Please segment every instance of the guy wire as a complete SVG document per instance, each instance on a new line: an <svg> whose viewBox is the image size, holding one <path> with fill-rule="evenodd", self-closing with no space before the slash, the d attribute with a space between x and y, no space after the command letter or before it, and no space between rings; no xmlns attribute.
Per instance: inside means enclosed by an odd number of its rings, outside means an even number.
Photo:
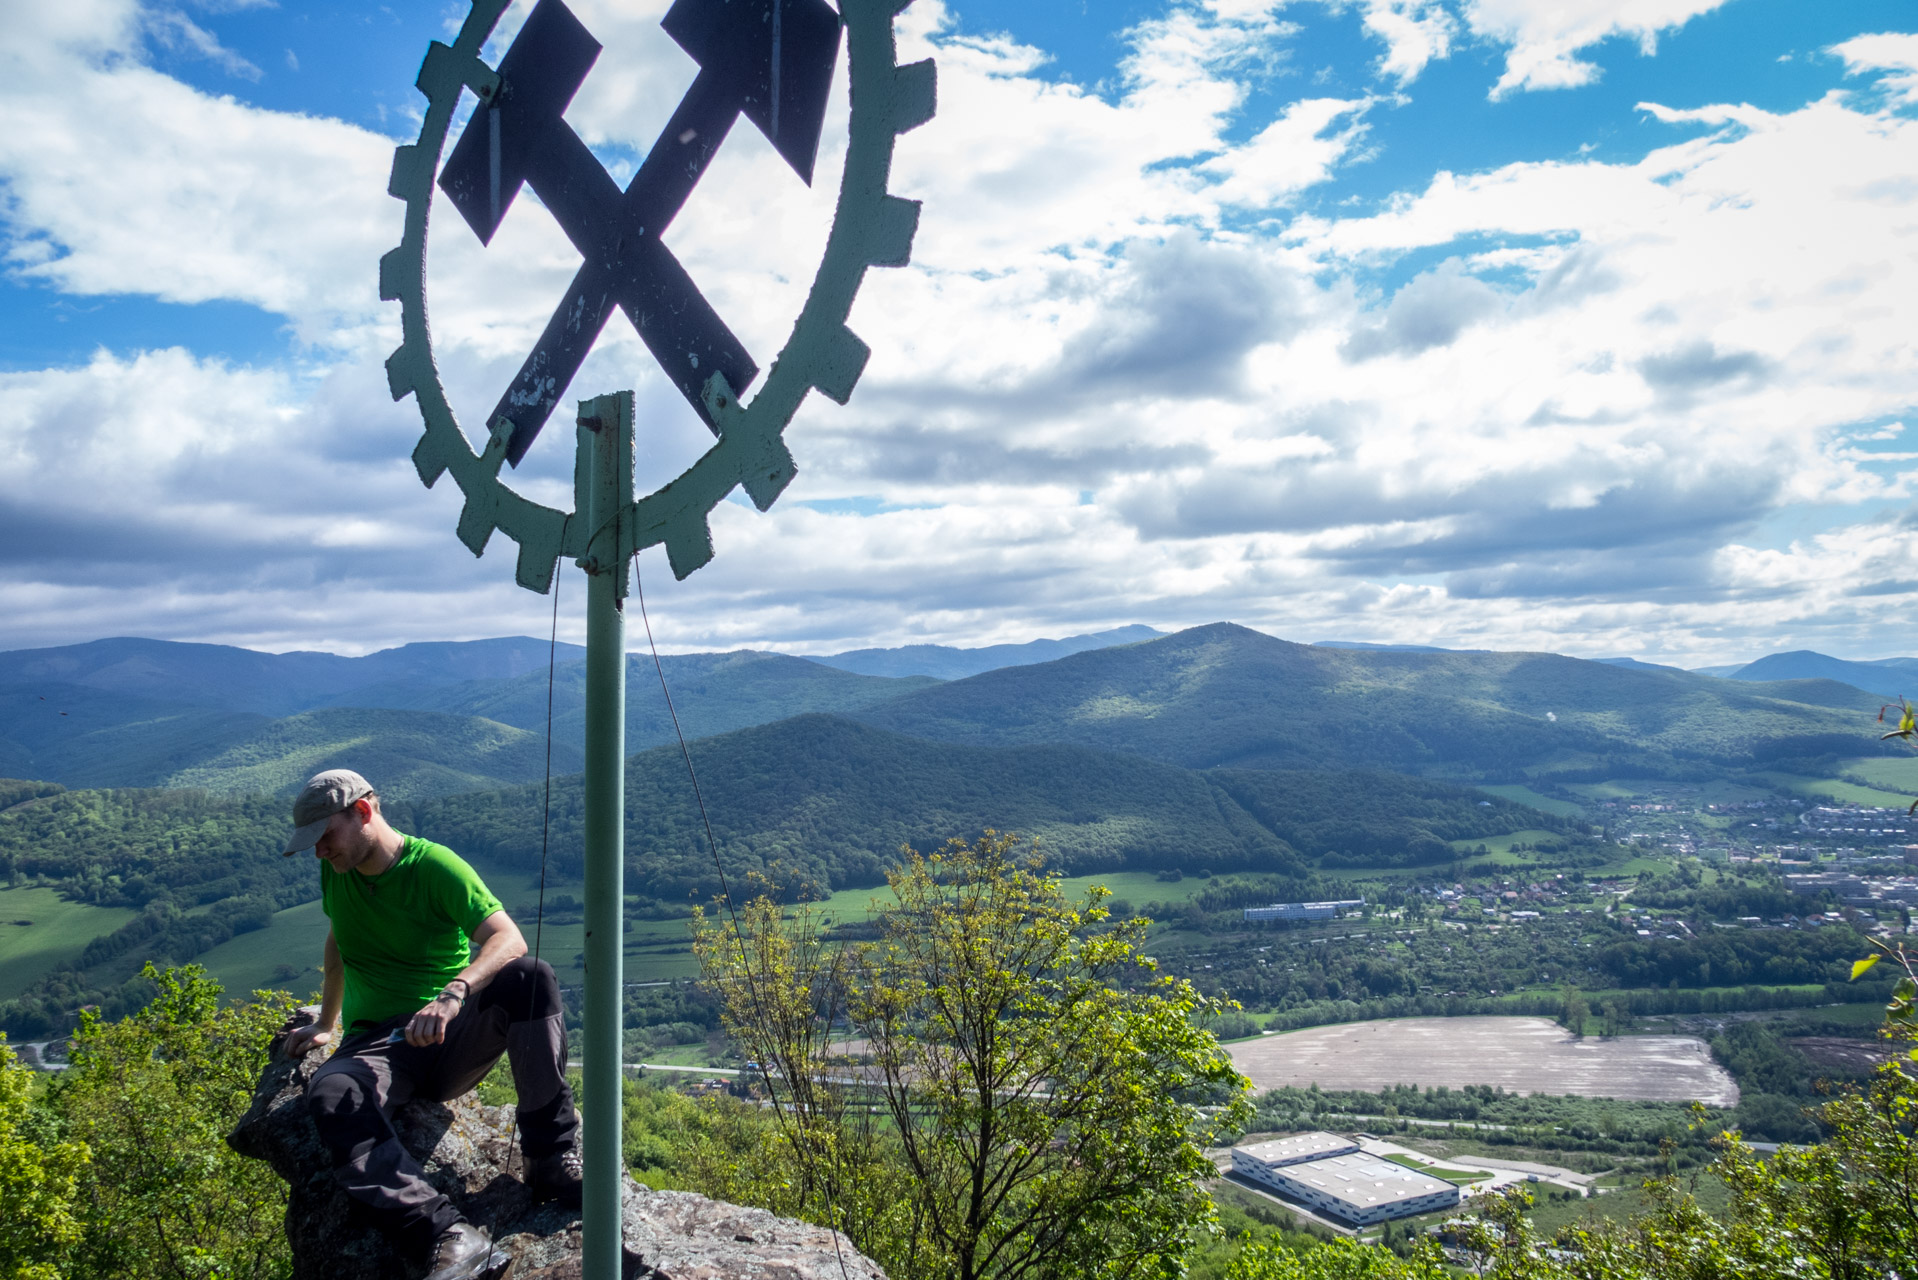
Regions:
<svg viewBox="0 0 1918 1280"><path fill-rule="evenodd" d="M742 967L753 1002L764 1013L766 1005L754 980L750 957L745 947L734 902L688 746L670 695L645 604L639 564L639 552L636 548L632 558L635 593L661 689L689 776L721 887L723 900L732 924L733 937L741 955ZM841 1231L836 1228L831 1231L836 1257L844 1280L851 1280L839 1242ZM777 1116L780 1110L771 1075L761 1063L761 1073ZM831 1187L826 1186L826 1195L834 1218L841 1218Z"/></svg>

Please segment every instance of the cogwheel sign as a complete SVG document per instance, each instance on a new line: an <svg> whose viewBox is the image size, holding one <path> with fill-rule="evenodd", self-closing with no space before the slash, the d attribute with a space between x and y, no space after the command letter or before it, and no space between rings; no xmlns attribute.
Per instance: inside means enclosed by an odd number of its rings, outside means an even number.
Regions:
<svg viewBox="0 0 1918 1280"><path fill-rule="evenodd" d="M623 192L562 116L601 48L561 0L539 0L495 70L478 55L510 0L476 0L453 45L432 42L416 82L429 104L417 143L396 147L388 192L407 204L404 240L380 260L380 297L402 303L403 342L385 364L393 398L415 395L425 426L412 460L428 488L450 471L465 498L457 535L478 556L497 528L517 543L519 585L545 593L560 555L629 557L645 547L664 544L674 576L682 579L713 557L708 513L737 484L764 512L797 469L782 434L810 388L846 404L871 352L845 323L867 267L908 264L920 205L886 192L895 139L934 115L933 62L897 65L892 22L911 0L811 0L676 0L661 24L701 70ZM737 116L744 114L809 185L843 27L848 52L851 105L847 153L831 232L811 289L790 336L757 393L741 400L760 370L662 240ZM476 455L456 421L432 353L426 314L424 249L435 180L475 234L488 244L522 185L530 185L583 259L542 334L488 419L488 440ZM585 519L528 500L501 482L501 464L521 461L615 309L625 315L661 367L716 437L715 443L672 483L634 501L604 530L587 529ZM463 88L480 102L443 166L439 162ZM575 512L589 508L584 424L575 475Z"/></svg>

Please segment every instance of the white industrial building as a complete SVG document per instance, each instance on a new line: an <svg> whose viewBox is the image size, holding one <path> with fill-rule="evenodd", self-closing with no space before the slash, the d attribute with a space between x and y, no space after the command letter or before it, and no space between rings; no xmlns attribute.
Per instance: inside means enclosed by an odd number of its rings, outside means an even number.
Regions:
<svg viewBox="0 0 1918 1280"><path fill-rule="evenodd" d="M1450 1182L1360 1151L1355 1142L1327 1133L1313 1132L1232 1149L1234 1173L1354 1227L1456 1206L1461 1199L1459 1188Z"/></svg>
<svg viewBox="0 0 1918 1280"><path fill-rule="evenodd" d="M1317 1159L1360 1151L1359 1145L1352 1139L1322 1131L1297 1134L1233 1148L1234 1168L1243 1173L1256 1166L1271 1169Z"/></svg>

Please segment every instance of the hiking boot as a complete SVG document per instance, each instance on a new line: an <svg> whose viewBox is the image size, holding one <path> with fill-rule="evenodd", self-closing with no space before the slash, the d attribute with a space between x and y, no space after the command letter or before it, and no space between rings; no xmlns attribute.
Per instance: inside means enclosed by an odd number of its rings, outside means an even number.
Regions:
<svg viewBox="0 0 1918 1280"><path fill-rule="evenodd" d="M576 1146L532 1161L527 1182L535 1202L558 1201L565 1207L580 1208L582 1203L583 1177L581 1156Z"/></svg>
<svg viewBox="0 0 1918 1280"><path fill-rule="evenodd" d="M514 1265L512 1256L494 1246L487 1234L480 1228L461 1222L448 1229L436 1240L427 1264L428 1272L423 1280L508 1280Z"/></svg>

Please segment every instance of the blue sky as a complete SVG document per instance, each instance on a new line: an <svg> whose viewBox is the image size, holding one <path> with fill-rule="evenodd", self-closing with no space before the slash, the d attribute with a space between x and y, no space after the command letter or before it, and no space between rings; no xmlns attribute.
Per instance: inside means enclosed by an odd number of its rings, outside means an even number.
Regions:
<svg viewBox="0 0 1918 1280"><path fill-rule="evenodd" d="M1706 665L1802 646L1859 658L1913 652L1913 416L1918 386L1918 22L1909 3L1760 0L916 0L896 23L902 57L938 61L941 114L900 141L891 189L925 203L912 267L871 275L852 320L875 354L849 406L809 399L788 434L800 477L770 514L734 500L714 515L718 559L682 584L644 558L672 648L769 647L805 652L872 644L1022 640L1139 621L1169 628L1228 617L1283 636L1545 649ZM427 42L456 30L466 5L80 0L9 7L10 46L0 58L0 422L0 648L133 634L354 652L407 641L543 632L549 600L513 588L509 554L474 559L453 539L457 495L421 489L407 459L420 428L411 402L389 403L380 366L399 331L374 287L377 257L398 240L400 208L382 192L392 146L415 138L422 101L411 85ZM824 239L844 136L843 63L812 190L801 188L758 137L739 127L667 239L763 366L785 338ZM510 378L577 261L530 195L487 250L441 215L428 264L437 356L468 432ZM579 0L572 7L607 48L567 118L618 176L629 174L692 74L658 24L661 0ZM569 394L633 385L643 404L642 484L668 480L708 438L618 320ZM545 438L513 481L543 501L562 498L571 459ZM504 19L493 57L524 18L523 1Z"/></svg>

